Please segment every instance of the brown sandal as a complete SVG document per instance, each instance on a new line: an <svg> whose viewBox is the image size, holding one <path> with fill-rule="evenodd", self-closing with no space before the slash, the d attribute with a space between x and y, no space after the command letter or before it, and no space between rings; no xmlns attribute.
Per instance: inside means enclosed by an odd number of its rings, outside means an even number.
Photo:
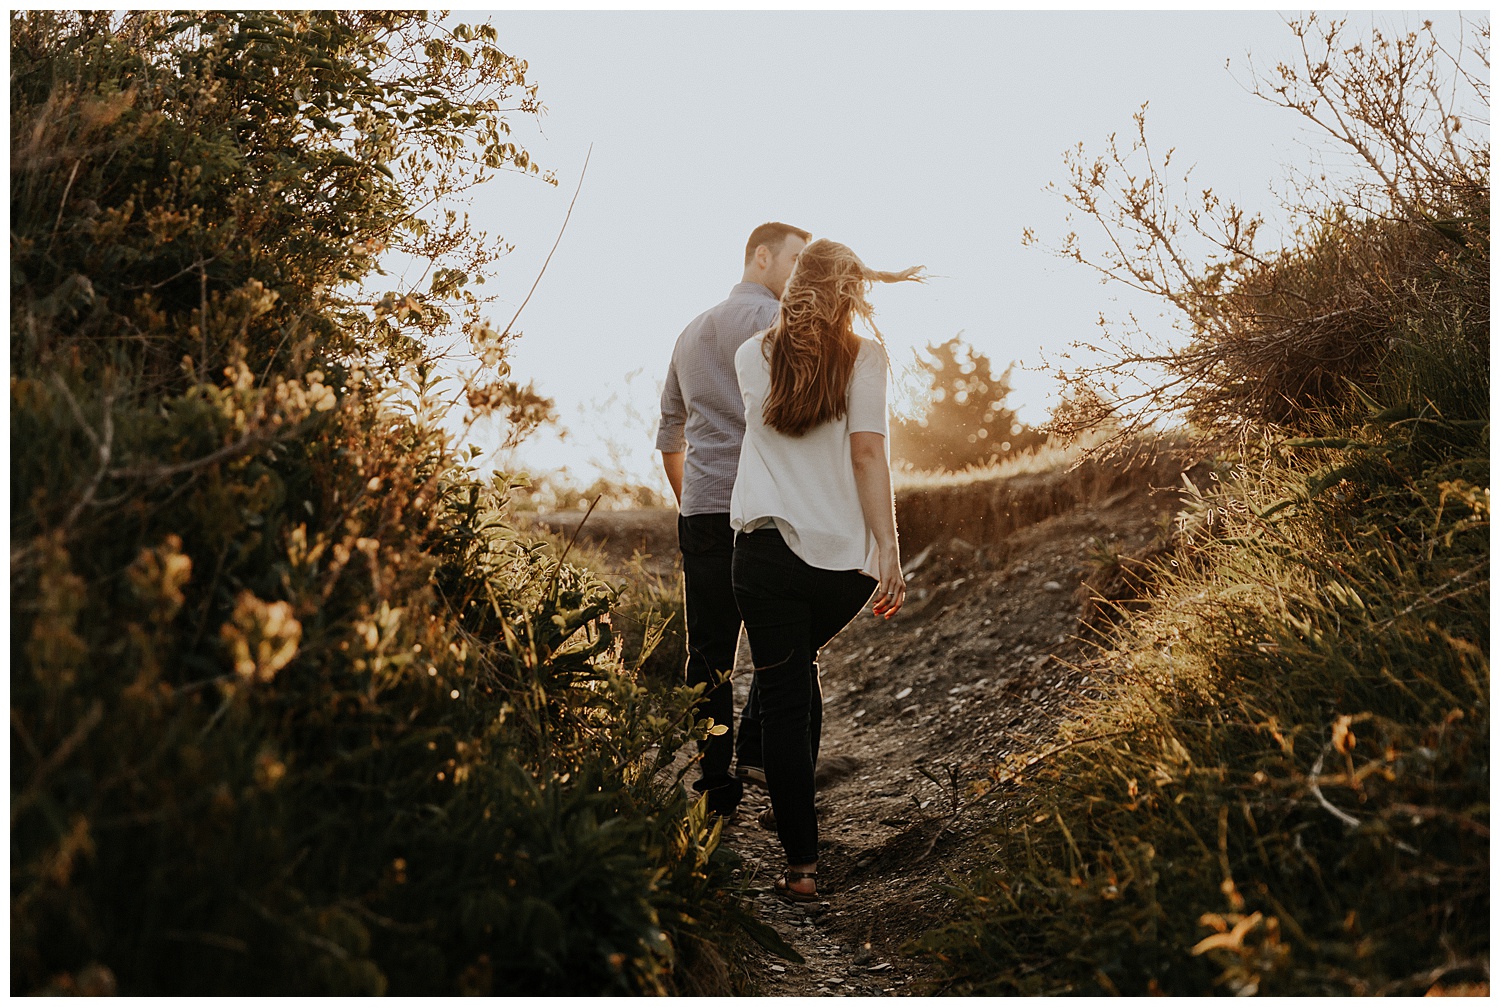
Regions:
<svg viewBox="0 0 1500 1007"><path fill-rule="evenodd" d="M809 903L821 901L822 897L818 892L804 893L790 887L790 883L795 880L804 880L811 879L816 880L818 872L796 871L788 869L775 881L773 886L775 893L786 901L798 903Z"/></svg>

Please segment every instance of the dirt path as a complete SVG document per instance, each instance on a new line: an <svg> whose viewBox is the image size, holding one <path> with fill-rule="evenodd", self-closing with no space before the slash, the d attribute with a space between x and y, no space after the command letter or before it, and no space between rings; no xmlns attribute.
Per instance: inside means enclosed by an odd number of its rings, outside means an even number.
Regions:
<svg viewBox="0 0 1500 1007"><path fill-rule="evenodd" d="M863 612L820 656L825 707L819 791L821 905L790 906L768 892L784 861L775 836L755 824L755 815L768 804L763 791L749 790L739 822L725 830L725 843L745 858L746 881L766 890L755 899L759 914L805 957L806 965L784 962L766 952L745 963L758 990L770 995L904 995L932 992L933 973L925 963L902 954L903 944L952 917L955 907L943 888L949 872L961 873L994 816L994 807L982 804L955 815L969 801L969 783L983 779L1006 755L1037 750L1051 739L1072 698L1090 686L1078 664L1088 647L1079 637L1084 595L1078 588L1102 546L1128 555L1146 552L1175 507L1177 496L1140 487L1093 506L1073 509L1015 532L1002 542L978 546L950 538L910 557L909 604L888 623ZM748 652L743 641L735 680L741 706L749 684ZM640 534L640 516L619 531ZM594 532L608 534L608 519Z"/></svg>

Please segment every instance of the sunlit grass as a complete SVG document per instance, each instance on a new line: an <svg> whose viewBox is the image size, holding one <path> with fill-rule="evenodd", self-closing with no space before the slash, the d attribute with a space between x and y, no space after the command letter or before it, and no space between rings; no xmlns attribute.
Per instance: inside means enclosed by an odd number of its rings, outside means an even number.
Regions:
<svg viewBox="0 0 1500 1007"><path fill-rule="evenodd" d="M971 466L956 471L920 469L910 464L894 464L892 470L893 487L897 493L938 487L959 486L976 482L1009 478L1015 476L1053 471L1073 466L1109 438L1107 434L1095 431L1070 439L1053 439L1039 446L984 465Z"/></svg>

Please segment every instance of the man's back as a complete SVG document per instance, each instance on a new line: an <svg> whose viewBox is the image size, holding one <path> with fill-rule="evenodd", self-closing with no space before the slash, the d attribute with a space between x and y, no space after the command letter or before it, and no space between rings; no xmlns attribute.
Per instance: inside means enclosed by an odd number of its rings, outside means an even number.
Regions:
<svg viewBox="0 0 1500 1007"><path fill-rule="evenodd" d="M676 341L662 396L657 448L666 453L686 450L680 511L684 516L728 512L745 426L743 402L735 376L734 354L747 339L775 322L779 302L769 289L760 283L742 282L733 287L728 298L691 321Z"/></svg>

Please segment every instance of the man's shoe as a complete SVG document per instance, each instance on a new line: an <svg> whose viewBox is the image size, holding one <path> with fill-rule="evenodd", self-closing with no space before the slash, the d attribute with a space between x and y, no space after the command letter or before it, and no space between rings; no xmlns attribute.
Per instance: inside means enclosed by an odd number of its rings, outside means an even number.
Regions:
<svg viewBox="0 0 1500 1007"><path fill-rule="evenodd" d="M758 766L741 764L737 770L737 776L743 782L763 788L767 787L764 768Z"/></svg>
<svg viewBox="0 0 1500 1007"><path fill-rule="evenodd" d="M705 781L701 779L693 783L692 789L706 798L706 812L712 818L722 819L726 825L731 824L736 818L744 788L743 782L725 773L719 784L712 786L705 786Z"/></svg>
<svg viewBox="0 0 1500 1007"><path fill-rule="evenodd" d="M715 810L711 809L708 811L707 824L711 825L716 821L721 821L725 827L735 824L739 818L739 813L738 808L724 810Z"/></svg>

